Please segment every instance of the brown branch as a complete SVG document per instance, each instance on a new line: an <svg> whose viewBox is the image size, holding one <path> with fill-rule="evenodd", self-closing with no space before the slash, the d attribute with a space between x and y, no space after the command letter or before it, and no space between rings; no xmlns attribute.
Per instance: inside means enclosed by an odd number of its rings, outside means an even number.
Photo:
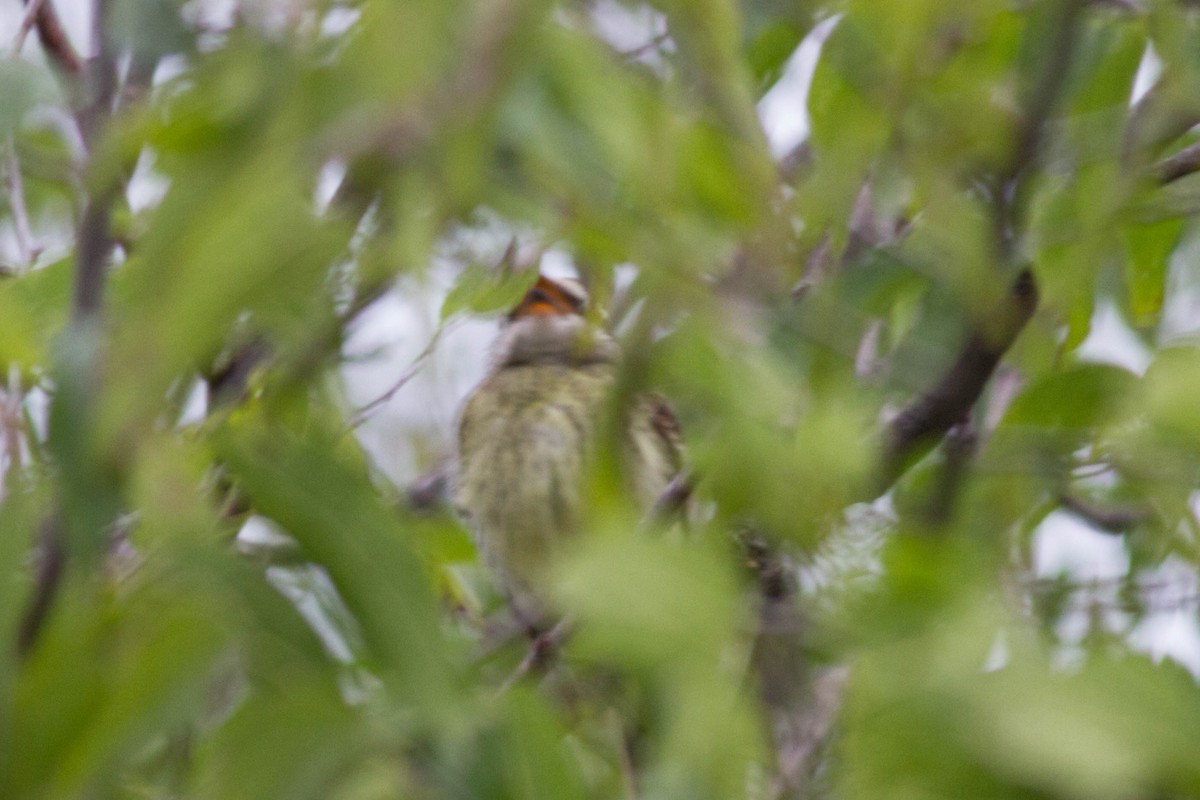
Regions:
<svg viewBox="0 0 1200 800"><path fill-rule="evenodd" d="M1048 121L1059 102L1079 38L1080 20L1086 8L1085 0L1060 0L1059 18L1048 45L1042 70L1025 106L1022 124L1018 130L1008 178L1015 179L1035 163L1046 134Z"/></svg>
<svg viewBox="0 0 1200 800"><path fill-rule="evenodd" d="M444 461L433 468L419 476L409 484L405 492L408 510L421 514L428 514L436 511L448 502L451 486L452 466Z"/></svg>
<svg viewBox="0 0 1200 800"><path fill-rule="evenodd" d="M1200 142L1193 144L1158 162L1151 169L1151 173L1159 183L1165 185L1200 171Z"/></svg>
<svg viewBox="0 0 1200 800"><path fill-rule="evenodd" d="M530 639L529 650L521 662L499 687L493 696L493 701L498 699L508 692L526 676L546 669L557 655L566 639L570 635L573 626L570 620L564 618L548 630L543 632L527 629Z"/></svg>
<svg viewBox="0 0 1200 800"><path fill-rule="evenodd" d="M112 248L109 226L111 204L117 192L117 185L110 184L93 191L85 204L77 235L74 283L69 326L80 339L98 335L94 328L101 312L105 274ZM42 545L43 553L36 580L34 595L19 632L18 651L24 654L33 647L60 588L69 554L64 529L72 523L60 503L60 512L43 526ZM96 0L93 10L98 53L88 64L86 74L79 63L73 74L79 74L88 93L77 118L90 153L111 112L116 83L115 58L104 32L105 0ZM64 36L56 51L47 41L55 42L54 33L62 34L52 4L44 2L38 12L38 30L44 44L66 72L71 73L69 57L77 58L73 50L63 50ZM95 352L90 350L81 366L88 373L80 379L85 381L99 372ZM90 465L70 464L72 471L86 470Z"/></svg>
<svg viewBox="0 0 1200 800"><path fill-rule="evenodd" d="M879 490L884 492L903 471L916 453L939 439L964 418L982 393L1001 359L1033 314L1037 304L1037 291L1032 272L1026 268L1020 272L1007 298L1005 317L991 334L977 332L970 336L956 360L941 380L897 415L889 426L886 452Z"/></svg>
<svg viewBox="0 0 1200 800"><path fill-rule="evenodd" d="M619 51L619 55L624 59L628 61L634 61L650 53L661 49L664 44L671 40L671 36L669 31L664 31L654 36L644 43L627 50Z"/></svg>
<svg viewBox="0 0 1200 800"><path fill-rule="evenodd" d="M1047 57L1036 84L1029 93L1022 123L1016 135L1011 160L1005 172L992 184L997 255L1000 266L1017 274L998 316L970 335L950 369L931 389L911 402L892 422L888 430L878 491L886 491L917 453L946 434L949 429L964 419L987 385L1001 359L1032 316L1039 298L1033 273L1029 267L1018 267L1018 241L1024 222L1025 203L1022 194L1024 178L1037 164L1047 132L1047 123L1058 105L1079 38L1080 19L1087 4L1082 0L1063 0L1047 50Z"/></svg>
<svg viewBox="0 0 1200 800"><path fill-rule="evenodd" d="M61 71L70 76L75 77L81 76L83 72L83 60L69 40L51 0L25 0L27 7L32 3L37 5L34 15L34 22L43 48L52 63L56 64Z"/></svg>
<svg viewBox="0 0 1200 800"><path fill-rule="evenodd" d="M440 325L436 330L427 345L413 360L408 369L398 377L388 389L358 410L352 418L348 426L349 430L357 429L386 404L417 375L434 352L442 336L454 323L446 325Z"/></svg>
<svg viewBox="0 0 1200 800"><path fill-rule="evenodd" d="M66 555L62 540L61 522L58 516L51 516L43 522L39 536L39 556L33 594L22 618L18 633L17 652L20 657L25 657L29 654L46 619L60 587L65 567Z"/></svg>
<svg viewBox="0 0 1200 800"><path fill-rule="evenodd" d="M18 58L23 48L25 40L30 30L32 30L42 6L47 0L33 0L27 4L12 45L12 58Z"/></svg>
<svg viewBox="0 0 1200 800"><path fill-rule="evenodd" d="M109 229L113 191L109 190L100 197L92 197L87 201L78 232L76 266L72 305L72 317L77 323L98 317L102 306L105 275L113 244Z"/></svg>
<svg viewBox="0 0 1200 800"><path fill-rule="evenodd" d="M942 446L944 462L923 515L925 524L935 530L942 529L952 518L960 490L966 478L968 468L976 453L979 435L969 418L952 427L945 437Z"/></svg>
<svg viewBox="0 0 1200 800"><path fill-rule="evenodd" d="M666 522L678 516L686 516L686 510L694 492L694 477L689 469L684 469L674 476L657 499L649 515L650 519Z"/></svg>
<svg viewBox="0 0 1200 800"><path fill-rule="evenodd" d="M1065 490L1060 494L1059 501L1062 507L1093 527L1105 533L1120 534L1126 533L1132 528L1152 518L1152 512L1145 507L1127 504L1108 506L1069 491Z"/></svg>

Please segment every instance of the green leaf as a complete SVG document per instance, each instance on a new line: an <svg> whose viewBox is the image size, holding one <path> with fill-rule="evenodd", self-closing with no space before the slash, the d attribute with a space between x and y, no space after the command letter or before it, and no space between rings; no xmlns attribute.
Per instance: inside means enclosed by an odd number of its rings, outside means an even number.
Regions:
<svg viewBox="0 0 1200 800"><path fill-rule="evenodd" d="M443 302L440 315L443 322L460 313L486 314L512 310L536 280L537 274L533 271L521 271L517 272L499 271L494 268L476 263L460 274L455 284Z"/></svg>
<svg viewBox="0 0 1200 800"><path fill-rule="evenodd" d="M1147 370L1144 380L1144 404L1149 417L1171 441L1183 441L1192 449L1200 448L1200 416L1196 412L1196 402L1200 394L1200 349L1188 346L1172 346L1160 351Z"/></svg>
<svg viewBox="0 0 1200 800"><path fill-rule="evenodd" d="M244 702L228 721L207 738L199 753L196 781L196 796L205 800L299 800L324 797L348 762L363 746L363 728L353 712L326 685L294 680L279 691L255 695Z"/></svg>
<svg viewBox="0 0 1200 800"><path fill-rule="evenodd" d="M749 41L747 48L747 59L760 95L779 80L788 61L808 31L805 27L786 20L775 20L762 26Z"/></svg>
<svg viewBox="0 0 1200 800"><path fill-rule="evenodd" d="M1122 231L1122 238L1126 253L1126 264L1125 275L1133 324L1140 327L1153 325L1157 319L1162 307L1165 292L1165 284L1171 256L1181 240L1185 224L1183 219L1174 219L1146 225L1128 225Z"/></svg>
<svg viewBox="0 0 1200 800"><path fill-rule="evenodd" d="M10 134L20 126L26 114L38 104L51 102L56 96L53 80L49 74L32 63L22 59L4 58L0 63L0 135Z"/></svg>
<svg viewBox="0 0 1200 800"><path fill-rule="evenodd" d="M360 626L373 659L397 694L429 715L446 712L455 678L441 631L436 600L426 574L406 531L380 498L366 473L338 458L334 442L314 431L302 438L286 430L225 431L217 437L217 449L227 461L233 476L249 495L256 509L280 524L318 565L324 567Z"/></svg>
<svg viewBox="0 0 1200 800"><path fill-rule="evenodd" d="M1096 364L1080 364L1046 375L1026 389L1011 405L1003 420L1003 425L1028 427L1045 430L1078 430L1094 428L1116 421L1119 413L1127 409L1127 403L1139 380L1133 373L1115 366Z"/></svg>

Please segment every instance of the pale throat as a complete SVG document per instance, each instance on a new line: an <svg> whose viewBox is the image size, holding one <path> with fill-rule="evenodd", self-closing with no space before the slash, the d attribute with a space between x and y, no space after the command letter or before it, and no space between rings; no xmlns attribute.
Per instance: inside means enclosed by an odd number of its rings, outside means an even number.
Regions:
<svg viewBox="0 0 1200 800"><path fill-rule="evenodd" d="M575 365L614 362L619 354L618 346L611 336L592 325L580 315L562 316L539 316L523 317L508 323L499 336L492 357L492 368L531 364L552 364Z"/></svg>

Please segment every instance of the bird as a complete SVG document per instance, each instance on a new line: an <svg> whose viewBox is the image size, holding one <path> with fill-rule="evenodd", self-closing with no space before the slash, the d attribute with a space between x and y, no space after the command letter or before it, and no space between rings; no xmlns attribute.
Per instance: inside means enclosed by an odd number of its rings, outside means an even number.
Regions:
<svg viewBox="0 0 1200 800"><path fill-rule="evenodd" d="M683 453L679 424L664 396L649 392L632 396L624 409L613 415L621 352L616 340L587 314L587 292L579 282L540 276L508 315L495 342L486 376L467 398L459 417L455 504L468 523L485 564L497 578L519 623L533 636L551 622L541 584L546 566L566 542L579 535L587 501L587 482L603 444L599 439L609 419L617 420L612 443L617 448L624 486L637 506L650 512L682 473Z"/></svg>

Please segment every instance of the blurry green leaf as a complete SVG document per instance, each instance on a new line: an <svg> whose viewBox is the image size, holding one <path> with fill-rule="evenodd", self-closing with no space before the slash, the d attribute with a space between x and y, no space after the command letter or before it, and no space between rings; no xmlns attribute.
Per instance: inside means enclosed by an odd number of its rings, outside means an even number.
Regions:
<svg viewBox="0 0 1200 800"><path fill-rule="evenodd" d="M1200 394L1200 350L1185 345L1162 349L1147 370L1143 383L1145 408L1152 421L1161 428L1171 441L1181 436L1190 448L1200 447L1200 416L1196 412L1196 404Z"/></svg>
<svg viewBox="0 0 1200 800"><path fill-rule="evenodd" d="M492 267L481 265L473 265L459 275L455 284L443 302L440 316L443 321L463 312L484 314L510 310L515 307L537 278L535 271L500 272Z"/></svg>
<svg viewBox="0 0 1200 800"><path fill-rule="evenodd" d="M314 432L304 439L287 432L242 430L237 437L230 431L218 437L218 451L227 459L232 472L260 512L278 522L325 569L358 622L372 654L397 693L428 714L447 711L454 677L439 622L435 597L407 534L381 501L365 473L346 465L327 438Z"/></svg>
<svg viewBox="0 0 1200 800"><path fill-rule="evenodd" d="M51 76L43 69L24 59L0 58L0 135L11 133L20 126L25 115L36 105L52 101L55 97L55 87Z"/></svg>
<svg viewBox="0 0 1200 800"><path fill-rule="evenodd" d="M84 786L165 731L175 731L188 722L208 698L211 681L224 638L220 619L214 618L200 597L162 598L151 592L129 598L142 606L122 614L129 629L120 631L121 653L107 666L104 699L76 746L59 756L58 783L64 786Z"/></svg>
<svg viewBox="0 0 1200 800"><path fill-rule="evenodd" d="M0 282L0 317L5 321L0 327L0 364L9 363L20 365L25 371L37 366L46 367L49 344L65 323L73 273L73 259L68 258Z"/></svg>
<svg viewBox="0 0 1200 800"><path fill-rule="evenodd" d="M95 718L104 701L109 662L102 657L104 644L114 632L111 624L105 624L94 588L77 581L64 588L54 615L48 618L40 633L36 648L22 666L11 695L9 724L13 734L6 759L6 771L0 774L1 795L17 797L33 797L49 789L66 757Z"/></svg>
<svg viewBox="0 0 1200 800"><path fill-rule="evenodd" d="M682 668L690 659L712 660L729 635L738 611L729 567L710 549L659 540L635 532L615 530L593 534L558 566L555 581L562 606L581 623L578 638L572 645L598 659L624 661L637 667L674 663Z"/></svg>
<svg viewBox="0 0 1200 800"><path fill-rule="evenodd" d="M363 748L363 730L353 712L325 685L294 681L278 692L253 696L247 699L228 720L209 737L200 750L195 783L196 797L208 800L298 800L324 797L351 758Z"/></svg>
<svg viewBox="0 0 1200 800"><path fill-rule="evenodd" d="M1129 20L1097 17L1086 22L1078 50L1079 56L1073 67L1077 88L1070 98L1071 110L1078 114L1087 114L1103 110L1115 105L1126 106L1132 93L1134 78L1146 47L1145 33L1138 24L1130 24Z"/></svg>
<svg viewBox="0 0 1200 800"><path fill-rule="evenodd" d="M192 34L185 25L181 12L184 3L180 0L117 0L109 13L110 32L114 39L143 59L152 59L173 53L188 52L193 46Z"/></svg>
<svg viewBox="0 0 1200 800"><path fill-rule="evenodd" d="M564 741L564 732L545 704L524 690L518 690L508 702L506 731L502 733L503 763L509 785L509 797L554 800L587 797L581 778Z"/></svg>
<svg viewBox="0 0 1200 800"><path fill-rule="evenodd" d="M1153 324L1162 306L1170 257L1180 242L1184 227L1184 220L1168 220L1147 225L1129 225L1122 230L1126 253L1126 279L1134 325L1141 326Z"/></svg>
<svg viewBox="0 0 1200 800"><path fill-rule="evenodd" d="M1097 364L1081 364L1047 375L1026 389L1010 406L1004 418L1003 425L1026 428L1047 433L1090 429L1117 422L1119 413L1126 411L1132 393L1137 387L1139 377L1123 369L1113 366Z"/></svg>
<svg viewBox="0 0 1200 800"><path fill-rule="evenodd" d="M768 89L780 78L789 59L807 32L805 28L789 21L776 20L762 26L753 36L747 46L747 60L760 94Z"/></svg>
<svg viewBox="0 0 1200 800"><path fill-rule="evenodd" d="M1200 771L1191 755L1200 739L1200 695L1190 677L1170 665L1154 666L1142 657L1128 657L1116 662L1099 660L1076 675L1052 676L1019 668L1001 671L982 685L978 698L986 721L982 736L975 740L979 755L1001 772L1067 796L1082 798L1125 798L1159 782L1155 775L1170 776L1166 782L1195 789Z"/></svg>

